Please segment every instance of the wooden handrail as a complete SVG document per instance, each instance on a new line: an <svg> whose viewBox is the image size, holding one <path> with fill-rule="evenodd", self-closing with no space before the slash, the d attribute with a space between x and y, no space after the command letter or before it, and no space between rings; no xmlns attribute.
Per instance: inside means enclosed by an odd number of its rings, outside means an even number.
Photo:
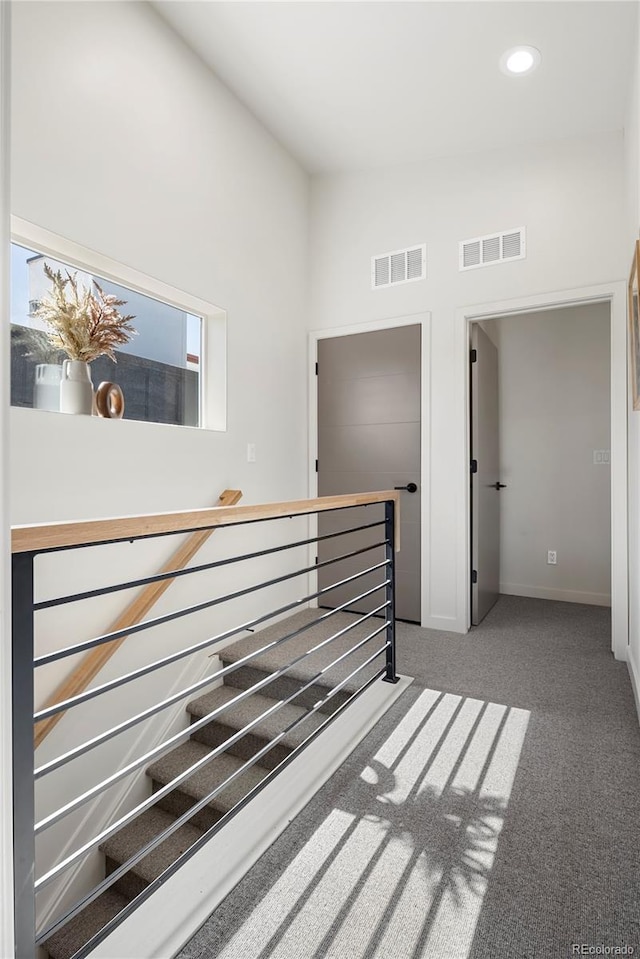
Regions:
<svg viewBox="0 0 640 959"><path fill-rule="evenodd" d="M116 640L97 647L89 652L67 678L61 683L47 700L43 708L48 708L84 691L127 637L123 636ZM115 632L132 626L140 622L174 580L168 579L148 584L131 602L112 624L108 632ZM208 528L193 533L172 555L160 570L160 574L185 568L189 561L213 533L216 528ZM61 711L35 725L34 744L37 748L65 713ZM238 490L225 490L219 497L220 509L234 506L242 496L242 492ZM39 527L25 527L36 531ZM61 524L75 526L81 524Z"/></svg>
<svg viewBox="0 0 640 959"><path fill-rule="evenodd" d="M305 514L392 501L396 503L396 516L399 509L399 492L391 490L379 492L344 494L319 498L257 505L216 507L188 511L153 514L86 521L60 522L51 524L14 526L12 530L12 553L36 552L166 534L203 530L231 524ZM396 522L397 538L400 523Z"/></svg>

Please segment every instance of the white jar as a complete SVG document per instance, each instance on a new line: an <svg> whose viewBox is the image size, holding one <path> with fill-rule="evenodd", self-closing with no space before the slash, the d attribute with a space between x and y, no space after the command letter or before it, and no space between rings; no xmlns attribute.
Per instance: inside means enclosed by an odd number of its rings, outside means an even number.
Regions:
<svg viewBox="0 0 640 959"><path fill-rule="evenodd" d="M55 411L60 410L60 388L62 369L60 364L38 364L35 368L34 396L33 405L35 409Z"/></svg>
<svg viewBox="0 0 640 959"><path fill-rule="evenodd" d="M62 367L62 377L60 387L60 412L92 415L93 391L89 364L83 361L65 360Z"/></svg>

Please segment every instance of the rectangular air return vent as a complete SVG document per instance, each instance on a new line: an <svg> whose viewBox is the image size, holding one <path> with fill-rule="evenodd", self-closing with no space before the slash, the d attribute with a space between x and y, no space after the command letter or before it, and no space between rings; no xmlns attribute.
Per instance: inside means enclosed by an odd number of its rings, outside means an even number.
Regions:
<svg viewBox="0 0 640 959"><path fill-rule="evenodd" d="M424 279L426 275L426 244L371 257L371 281L373 289Z"/></svg>
<svg viewBox="0 0 640 959"><path fill-rule="evenodd" d="M459 267L460 271L526 258L525 227L459 242Z"/></svg>

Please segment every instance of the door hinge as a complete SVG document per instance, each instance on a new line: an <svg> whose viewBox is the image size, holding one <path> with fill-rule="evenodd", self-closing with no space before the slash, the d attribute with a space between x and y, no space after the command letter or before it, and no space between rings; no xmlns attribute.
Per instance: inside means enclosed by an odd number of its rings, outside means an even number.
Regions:
<svg viewBox="0 0 640 959"><path fill-rule="evenodd" d="M470 470L473 474L477 473L478 469L478 464L476 459L472 459L470 465Z"/></svg>
<svg viewBox="0 0 640 959"><path fill-rule="evenodd" d="M470 352L470 362L473 363L477 362L477 350L473 348Z"/></svg>
<svg viewBox="0 0 640 959"><path fill-rule="evenodd" d="M315 565L318 565L319 559L319 558L317 555L315 558Z"/></svg>
<svg viewBox="0 0 640 959"><path fill-rule="evenodd" d="M315 461L315 468L316 474L319 470L319 462L317 458Z"/></svg>
<svg viewBox="0 0 640 959"><path fill-rule="evenodd" d="M317 376L319 372L319 365L317 361L315 364L315 375Z"/></svg>
<svg viewBox="0 0 640 959"><path fill-rule="evenodd" d="M472 570L471 579L472 584L477 584L478 576L477 570Z"/></svg>

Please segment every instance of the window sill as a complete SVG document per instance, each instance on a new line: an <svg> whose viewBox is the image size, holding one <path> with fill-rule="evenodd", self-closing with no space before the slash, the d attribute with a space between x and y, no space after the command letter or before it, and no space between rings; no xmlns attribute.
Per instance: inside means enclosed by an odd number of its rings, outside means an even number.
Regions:
<svg viewBox="0 0 640 959"><path fill-rule="evenodd" d="M27 421L34 416L48 418L52 425L51 429L56 429L53 422L62 423L67 420L81 423L93 422L100 423L114 423L127 432L131 430L167 430L173 430L186 431L193 434L226 434L226 429L212 427L162 423L150 421L127 419L112 419L95 415L88 415L64 413L59 411L45 410L26 407L10 406L11 417L22 418L23 414L27 416Z"/></svg>

